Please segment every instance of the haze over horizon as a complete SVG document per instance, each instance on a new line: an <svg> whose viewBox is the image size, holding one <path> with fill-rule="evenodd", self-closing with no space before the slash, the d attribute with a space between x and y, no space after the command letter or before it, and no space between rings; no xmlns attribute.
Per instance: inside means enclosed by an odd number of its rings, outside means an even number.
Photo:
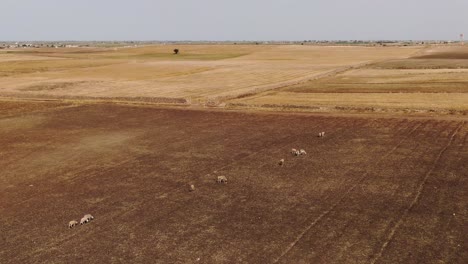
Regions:
<svg viewBox="0 0 468 264"><path fill-rule="evenodd" d="M468 33L468 17L465 13L468 8L468 0L415 0L411 1L399 0L390 1L380 0L317 0L312 2L305 0L260 0L252 1L200 0L196 1L182 0L167 1L155 0L116 1L106 0L96 1L86 0L71 2L61 0L25 1L3 0L0 12L0 41L28 41L39 40L43 41L66 40L86 41L125 40L175 40L209 41L244 40L424 40L457 40L460 33Z"/></svg>

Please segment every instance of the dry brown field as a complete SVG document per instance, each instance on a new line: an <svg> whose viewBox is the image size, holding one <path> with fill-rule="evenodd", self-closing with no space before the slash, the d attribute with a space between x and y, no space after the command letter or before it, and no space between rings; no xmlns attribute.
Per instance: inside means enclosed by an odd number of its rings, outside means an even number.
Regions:
<svg viewBox="0 0 468 264"><path fill-rule="evenodd" d="M77 104L53 102L0 101L0 216L0 263L347 263L465 263L468 259L467 237L468 205L468 125L464 119L396 118L326 116L306 114L264 113L170 109L112 104ZM71 229L67 227L68 221L79 218L86 213L96 216L91 223ZM309 154L295 158L289 154L291 148L304 148ZM225 175L229 182L225 185L216 183L217 175ZM282 168L277 165L280 158L287 160ZM195 184L196 190L189 193L188 184ZM320 131L326 131L325 138L316 137Z"/></svg>

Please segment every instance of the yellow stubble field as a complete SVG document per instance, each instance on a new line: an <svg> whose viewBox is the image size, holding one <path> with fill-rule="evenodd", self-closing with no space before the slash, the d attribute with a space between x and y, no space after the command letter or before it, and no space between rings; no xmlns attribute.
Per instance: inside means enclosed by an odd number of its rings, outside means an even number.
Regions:
<svg viewBox="0 0 468 264"><path fill-rule="evenodd" d="M70 97L77 96L87 98L111 97L130 98L155 97L184 98L205 101L211 98L233 98L246 94L252 94L295 84L361 65L384 60L407 57L418 51L419 47L364 47L280 45L159 45L143 47L123 48L91 48L7 50L0 53L0 94L10 96L33 97ZM173 48L178 48L181 52L177 55L172 54Z"/></svg>
<svg viewBox="0 0 468 264"><path fill-rule="evenodd" d="M265 108L271 108L292 110L297 109L317 111L331 111L335 110L377 112L417 112L463 114L468 114L468 48L452 46L453 47L429 47L408 58L400 59L392 59L375 62L355 69L351 69L318 79L280 88L273 91L268 91L248 97L231 100L232 105L238 107Z"/></svg>

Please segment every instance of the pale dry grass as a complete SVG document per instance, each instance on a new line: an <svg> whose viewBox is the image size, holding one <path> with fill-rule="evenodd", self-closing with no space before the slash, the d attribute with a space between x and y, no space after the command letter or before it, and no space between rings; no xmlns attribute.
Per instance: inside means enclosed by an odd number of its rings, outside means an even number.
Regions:
<svg viewBox="0 0 468 264"><path fill-rule="evenodd" d="M230 98L277 88L313 79L324 74L345 68L386 59L407 57L417 51L417 48L389 47L341 47L246 45L161 45L137 48L71 49L38 49L28 52L14 53L19 59L24 56L50 57L54 59L37 61L29 60L0 62L0 89L0 93L13 95L18 94L33 96L78 96L101 97L181 97L204 101L210 98ZM179 48L180 55L172 55L173 48Z"/></svg>
<svg viewBox="0 0 468 264"><path fill-rule="evenodd" d="M23 54L19 56L18 54L14 53L12 53L0 52L0 63L2 63L12 61L30 61L43 60L47 59L49 60L58 59L62 59L60 58L53 58L41 56L33 55Z"/></svg>
<svg viewBox="0 0 468 264"><path fill-rule="evenodd" d="M366 111L393 111L420 110L441 113L453 113L466 114L468 109L468 69L457 65L468 65L467 60L462 58L468 57L468 47L437 47L418 52L416 56L404 59L395 59L370 63L362 67L347 70L331 75L267 92L261 93L244 98L239 98L231 101L231 105L250 107L285 108L291 109L300 108L316 111L327 109L354 109Z"/></svg>
<svg viewBox="0 0 468 264"><path fill-rule="evenodd" d="M59 71L63 71L84 68L90 68L118 63L113 60L97 60L75 59L65 59L49 58L45 59L43 58L29 59L30 55L27 55L28 59L25 59L19 56L18 60L11 59L0 63L0 77L13 77L21 81L25 74L31 74L30 77L39 76L47 74L53 74Z"/></svg>
<svg viewBox="0 0 468 264"><path fill-rule="evenodd" d="M240 99L232 100L231 103L240 103L252 106L267 106L287 107L291 106L306 107L318 107L333 108L337 107L350 108L376 108L393 109L434 110L438 111L443 110L447 110L464 111L468 110L468 93L306 93L284 92L269 92L258 96Z"/></svg>

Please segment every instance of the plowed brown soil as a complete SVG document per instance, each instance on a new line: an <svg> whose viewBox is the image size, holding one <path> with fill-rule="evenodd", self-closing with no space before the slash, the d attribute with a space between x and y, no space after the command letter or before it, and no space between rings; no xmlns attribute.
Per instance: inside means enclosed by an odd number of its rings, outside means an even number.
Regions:
<svg viewBox="0 0 468 264"><path fill-rule="evenodd" d="M324 116L178 110L100 104L94 104L11 114L0 119L0 263L342 263L465 263L468 259L466 228L468 217L468 124L462 120L428 120L418 119ZM68 221L81 218L86 213L94 214L95 220L88 224L68 229ZM305 156L293 157L289 154L290 148L303 148L309 153ZM217 175L226 175L229 184L216 184ZM287 159L283 168L276 165L280 158ZM189 193L188 184L195 184L196 190ZM315 135L324 130L327 136L320 138Z"/></svg>

